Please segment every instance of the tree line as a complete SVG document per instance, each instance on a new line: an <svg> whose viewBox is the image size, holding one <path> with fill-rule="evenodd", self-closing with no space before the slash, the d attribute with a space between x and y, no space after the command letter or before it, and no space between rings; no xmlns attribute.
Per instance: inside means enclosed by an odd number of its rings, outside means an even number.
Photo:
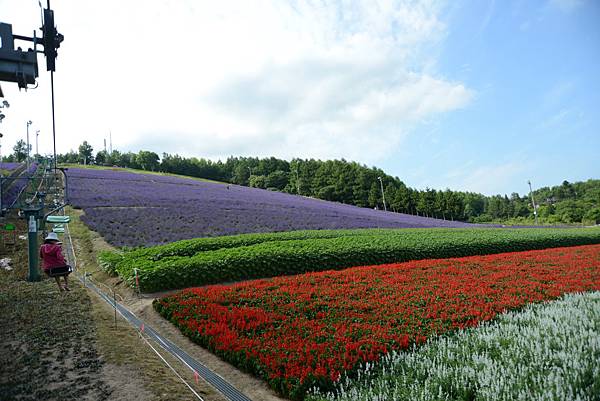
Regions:
<svg viewBox="0 0 600 401"><path fill-rule="evenodd" d="M101 150L95 154L91 145L85 141L76 150L56 156L59 163L98 164L176 174L289 193L364 207L435 218L479 223L500 222L511 224L532 224L534 217L533 201L528 194L521 196L515 192L510 195L486 196L478 193L427 188L423 190L410 188L397 177L391 176L378 168L344 160L293 159L289 161L275 158L230 157L224 161L182 156L163 153L162 157L153 151L125 152ZM557 186L540 188L533 192L538 219L543 224L575 223L600 224L600 180L591 179L585 182L570 183L566 181ZM14 146L15 154L5 157L5 161L24 161L22 147Z"/></svg>

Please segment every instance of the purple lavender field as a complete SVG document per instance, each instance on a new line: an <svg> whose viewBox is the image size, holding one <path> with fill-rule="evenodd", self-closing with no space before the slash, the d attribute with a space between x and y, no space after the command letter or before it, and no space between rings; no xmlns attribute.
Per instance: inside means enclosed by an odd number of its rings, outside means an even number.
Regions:
<svg viewBox="0 0 600 401"><path fill-rule="evenodd" d="M0 170L2 170L11 171L16 169L19 167L24 165L24 163L10 162L1 162L0 165Z"/></svg>
<svg viewBox="0 0 600 401"><path fill-rule="evenodd" d="M20 175L18 171L11 172L11 177L3 179L2 198L2 208L13 208L18 199L18 198L29 183L30 177L34 174L37 169L37 163L32 163L27 171L23 171ZM15 170L24 164L22 163L3 163L3 165L13 164L17 165L12 169Z"/></svg>
<svg viewBox="0 0 600 401"><path fill-rule="evenodd" d="M83 209L86 214L81 218L91 229L98 232L113 246L150 246L191 238L253 233L316 229L387 228L466 227L473 226L469 224L374 210L266 190L194 180L185 178L128 172L124 171L70 168L68 172L69 184L69 199L73 206Z"/></svg>

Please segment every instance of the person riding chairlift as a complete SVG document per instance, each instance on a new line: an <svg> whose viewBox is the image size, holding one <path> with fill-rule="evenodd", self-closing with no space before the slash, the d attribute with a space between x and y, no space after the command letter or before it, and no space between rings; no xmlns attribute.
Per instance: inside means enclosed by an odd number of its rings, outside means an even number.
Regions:
<svg viewBox="0 0 600 401"><path fill-rule="evenodd" d="M56 233L50 232L45 239L43 244L40 248L40 257L42 260L42 267L45 273L50 277L54 277L58 286L60 291L70 291L68 284L68 278L67 278L71 271L70 265L68 266L62 253L61 242L60 242ZM61 285L60 278L62 276L64 280L64 286Z"/></svg>

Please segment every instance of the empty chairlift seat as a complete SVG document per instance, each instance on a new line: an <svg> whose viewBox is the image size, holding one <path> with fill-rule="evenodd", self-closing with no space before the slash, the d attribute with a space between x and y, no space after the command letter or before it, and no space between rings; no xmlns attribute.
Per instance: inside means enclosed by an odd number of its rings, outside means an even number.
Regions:
<svg viewBox="0 0 600 401"><path fill-rule="evenodd" d="M62 224L66 224L70 222L70 216L58 216L54 215L56 216L48 216L45 220L49 223Z"/></svg>
<svg viewBox="0 0 600 401"><path fill-rule="evenodd" d="M49 216L45 219L48 223L52 223L54 224L53 229L52 231L56 233L64 233L65 231L64 224L66 224L70 222L70 216L59 216L55 215L53 216Z"/></svg>
<svg viewBox="0 0 600 401"><path fill-rule="evenodd" d="M53 227L52 231L56 233L64 233L65 231L64 225L62 224L54 224Z"/></svg>

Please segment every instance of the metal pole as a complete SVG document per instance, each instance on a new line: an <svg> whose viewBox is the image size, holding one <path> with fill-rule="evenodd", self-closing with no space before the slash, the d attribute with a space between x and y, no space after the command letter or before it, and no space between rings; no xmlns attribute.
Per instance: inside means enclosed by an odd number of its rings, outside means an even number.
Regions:
<svg viewBox="0 0 600 401"><path fill-rule="evenodd" d="M2 188L3 174L1 170L2 165L1 146L1 140L3 136L4 135L0 133L0 216L3 216L2 194Z"/></svg>
<svg viewBox="0 0 600 401"><path fill-rule="evenodd" d="M115 328L117 328L117 316L116 299L115 291L114 286L112 290L113 294L113 298L114 314L114 318Z"/></svg>
<svg viewBox="0 0 600 401"><path fill-rule="evenodd" d="M535 226L536 225L538 225L537 209L535 201L533 195L532 190L532 186L530 181L528 181L528 182L530 189L530 196L532 203L534 211Z"/></svg>
<svg viewBox="0 0 600 401"><path fill-rule="evenodd" d="M38 249L37 237L38 233L37 228L37 221L36 217L38 214L38 209L31 209L25 211L28 222L28 252L29 270L28 281L33 282L40 281L39 265L38 260Z"/></svg>
<svg viewBox="0 0 600 401"><path fill-rule="evenodd" d="M382 178L380 177L378 177L379 182L380 181L382 197L383 199L384 211L387 211L386 203L385 198L383 186L382 182Z"/></svg>
<svg viewBox="0 0 600 401"><path fill-rule="evenodd" d="M32 123L30 119L27 123L27 157L26 161L27 171L29 171L30 163L30 152L29 131L29 127Z"/></svg>
<svg viewBox="0 0 600 401"><path fill-rule="evenodd" d="M36 133L36 155L39 155L38 140L40 130L37 130Z"/></svg>
<svg viewBox="0 0 600 401"><path fill-rule="evenodd" d="M138 272L137 268L134 268L134 271L136 283L136 290L138 298L140 297L139 279Z"/></svg>
<svg viewBox="0 0 600 401"><path fill-rule="evenodd" d="M64 184L65 188L64 193L64 203L66 206L69 202L68 198L69 194L68 187L68 177L66 171L68 169L64 168L60 168L60 170L63 174L64 178Z"/></svg>

